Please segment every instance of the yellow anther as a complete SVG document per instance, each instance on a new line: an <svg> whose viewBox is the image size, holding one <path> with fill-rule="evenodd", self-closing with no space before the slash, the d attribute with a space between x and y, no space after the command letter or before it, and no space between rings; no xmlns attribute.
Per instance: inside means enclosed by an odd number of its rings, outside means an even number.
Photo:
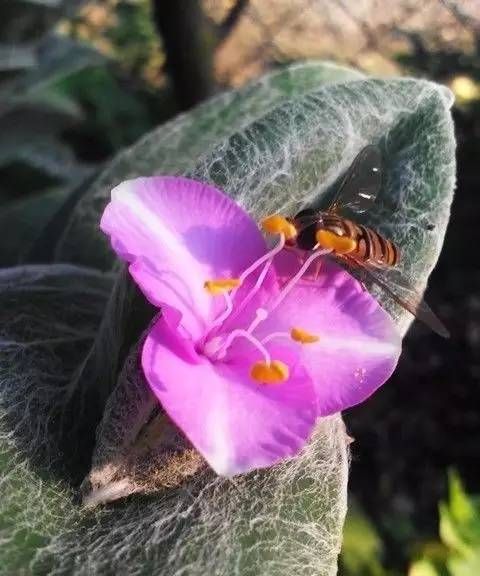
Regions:
<svg viewBox="0 0 480 576"><path fill-rule="evenodd" d="M239 279L235 278L227 278L223 279L221 278L219 279L209 280L204 283L204 288L212 295L217 295L222 294L240 286L241 283Z"/></svg>
<svg viewBox="0 0 480 576"><path fill-rule="evenodd" d="M297 327L292 327L290 334L293 340L302 344L308 344L318 342L320 339L320 337L314 334L312 334L302 329Z"/></svg>
<svg viewBox="0 0 480 576"><path fill-rule="evenodd" d="M266 384L274 384L282 382L288 379L289 375L289 367L281 361L275 360L268 364L264 361L259 361L252 366L250 374L253 380Z"/></svg>
<svg viewBox="0 0 480 576"><path fill-rule="evenodd" d="M323 249L330 249L339 254L346 254L354 251L357 246L357 242L353 239L347 236L340 236L328 230L322 229L316 233L316 241Z"/></svg>
<svg viewBox="0 0 480 576"><path fill-rule="evenodd" d="M297 231L294 225L290 222L284 217L280 215L271 215L262 220L261 224L264 231L270 234L281 234L283 233L286 239L294 239L297 235Z"/></svg>

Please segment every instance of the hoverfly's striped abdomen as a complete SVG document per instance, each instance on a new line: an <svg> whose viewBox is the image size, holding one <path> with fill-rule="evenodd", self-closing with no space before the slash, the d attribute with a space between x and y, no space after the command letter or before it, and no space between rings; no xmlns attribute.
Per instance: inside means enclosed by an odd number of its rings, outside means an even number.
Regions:
<svg viewBox="0 0 480 576"><path fill-rule="evenodd" d="M349 255L360 261L381 267L395 266L399 259L399 252L395 244L370 228L362 225L358 225L352 221L327 212L319 213L315 222L305 220L311 218L311 214L305 214L306 210L294 219L294 223L300 231L296 241L297 246L305 250L312 250L317 243L315 234L320 230L327 230L337 236L350 238L355 241L356 247Z"/></svg>
<svg viewBox="0 0 480 576"><path fill-rule="evenodd" d="M324 213L318 223L317 226L328 230L339 236L347 236L356 242L356 247L351 256L363 262L367 262L377 266L394 266L398 263L399 257L399 252L397 247L393 243L371 228L357 224L352 221L333 214Z"/></svg>

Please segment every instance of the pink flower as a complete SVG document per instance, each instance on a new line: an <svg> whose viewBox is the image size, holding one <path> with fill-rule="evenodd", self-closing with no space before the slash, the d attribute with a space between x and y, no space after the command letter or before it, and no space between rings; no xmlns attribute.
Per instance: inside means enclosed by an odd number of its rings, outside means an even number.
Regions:
<svg viewBox="0 0 480 576"><path fill-rule="evenodd" d="M130 263L129 271L150 302L162 309L144 342L141 360L146 379L162 406L218 474L233 475L268 466L298 453L307 442L317 417L334 413L364 401L392 374L399 356L401 341L389 316L359 284L341 268L314 253L302 267L296 254L282 250L284 236L270 252L255 222L237 204L219 190L196 181L174 177L152 177L126 181L112 191L112 198L102 217L101 228L111 239L112 246L120 258ZM314 281L312 261L322 262L318 278Z"/></svg>

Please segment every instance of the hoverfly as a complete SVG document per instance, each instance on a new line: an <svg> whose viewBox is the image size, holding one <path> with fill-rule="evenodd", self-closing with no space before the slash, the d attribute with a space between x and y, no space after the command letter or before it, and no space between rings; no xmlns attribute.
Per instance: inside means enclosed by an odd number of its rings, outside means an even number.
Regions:
<svg viewBox="0 0 480 576"><path fill-rule="evenodd" d="M288 244L305 251L311 251L320 246L332 249L332 256L350 270L359 271L364 280L370 281L381 289L394 301L408 311L442 337L449 337L448 331L442 323L418 294L403 279L397 267L401 257L398 247L391 241L375 230L342 216L341 212L346 208L358 213L366 212L374 203L382 184L382 157L378 146L370 145L361 150L354 160L337 190L328 208L320 211L310 208L302 210L292 218L286 218L296 230L296 235ZM395 274L395 283L389 283L384 277L385 270ZM397 288L403 289L401 296Z"/></svg>

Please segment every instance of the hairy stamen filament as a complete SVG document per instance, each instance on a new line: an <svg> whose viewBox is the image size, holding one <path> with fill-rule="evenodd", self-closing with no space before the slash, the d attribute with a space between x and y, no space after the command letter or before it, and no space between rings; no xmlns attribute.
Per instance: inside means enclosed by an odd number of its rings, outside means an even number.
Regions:
<svg viewBox="0 0 480 576"><path fill-rule="evenodd" d="M220 359L224 357L229 347L233 341L237 338L243 338L247 340L263 355L266 365L270 365L271 361L271 357L268 351L264 345L256 338L251 334L245 330L236 329L229 335L224 344L217 352L216 359Z"/></svg>
<svg viewBox="0 0 480 576"><path fill-rule="evenodd" d="M271 363L271 357L264 344L276 338L287 338L303 343L308 343L316 341L317 337L300 330L301 336L297 338L294 333L278 332L272 333L261 341L253 336L254 330L268 317L270 312L276 309L305 274L312 263L317 259L332 251L327 249L323 250L317 249L310 255L297 272L283 287L268 310L262 308L256 309L256 316L247 329L235 329L227 336L222 344L217 339L210 340L207 334L205 341L205 350L209 349L213 360L219 360L223 358L236 338L245 338L263 355L267 368ZM262 264L266 263L254 286L234 311L233 298L238 288L234 289L231 296L227 291L223 292L226 304L225 310L215 319L209 331L223 324L232 314L236 317L260 288L266 276L276 254L282 250L285 244L285 235L280 232L280 239L277 245L247 268L239 277L237 286L241 286L245 279Z"/></svg>
<svg viewBox="0 0 480 576"><path fill-rule="evenodd" d="M233 302L232 298L228 292L224 292L223 295L225 300L226 306L224 312L219 315L210 326L210 330L216 327L221 325L231 313L233 309Z"/></svg>
<svg viewBox="0 0 480 576"><path fill-rule="evenodd" d="M229 347L231 346L235 339L241 336L246 337L246 335L251 336L256 342L260 344L258 340L251 335L253 331L268 315L267 311L263 308L259 308L256 312L256 317L251 323L249 327L245 330L234 330L228 335L220 349L219 348L217 357L220 358L224 357Z"/></svg>
<svg viewBox="0 0 480 576"><path fill-rule="evenodd" d="M311 264L318 258L327 254L331 252L331 250L320 250L316 249L313 254L309 256L296 274L290 279L277 296L269 308L268 312L270 313L277 308L295 286L301 279L307 271Z"/></svg>
<svg viewBox="0 0 480 576"><path fill-rule="evenodd" d="M257 293L261 287L266 276L272 264L272 260L268 260L262 271L258 277L256 283L252 289L240 303L236 308L232 316L232 320L242 312L253 297Z"/></svg>
<svg viewBox="0 0 480 576"><path fill-rule="evenodd" d="M261 344L265 344L273 340L280 339L288 339L303 345L317 343L321 338L317 335L309 332L301 328L297 327L293 327L289 332L274 332L270 334L261 340Z"/></svg>
<svg viewBox="0 0 480 576"><path fill-rule="evenodd" d="M291 340L291 336L290 333L286 332L273 332L261 340L261 343L265 345L273 340L282 339L286 339Z"/></svg>
<svg viewBox="0 0 480 576"><path fill-rule="evenodd" d="M246 306L259 290L263 283L274 258L283 248L285 244L285 238L284 234L280 234L279 242L268 252L258 259L251 265L236 279L237 285L233 291L229 301L227 299L227 306L225 310L213 323L210 327L208 332L221 325L233 313L232 319L243 311ZM233 299L236 293L247 277L266 261L264 268L258 277L253 287L235 309L233 309Z"/></svg>
<svg viewBox="0 0 480 576"><path fill-rule="evenodd" d="M285 244L285 235L281 232L278 244L265 254L257 260L242 273L239 277L241 283L254 271L262 264L267 261L271 261L276 254L280 252L283 248Z"/></svg>

